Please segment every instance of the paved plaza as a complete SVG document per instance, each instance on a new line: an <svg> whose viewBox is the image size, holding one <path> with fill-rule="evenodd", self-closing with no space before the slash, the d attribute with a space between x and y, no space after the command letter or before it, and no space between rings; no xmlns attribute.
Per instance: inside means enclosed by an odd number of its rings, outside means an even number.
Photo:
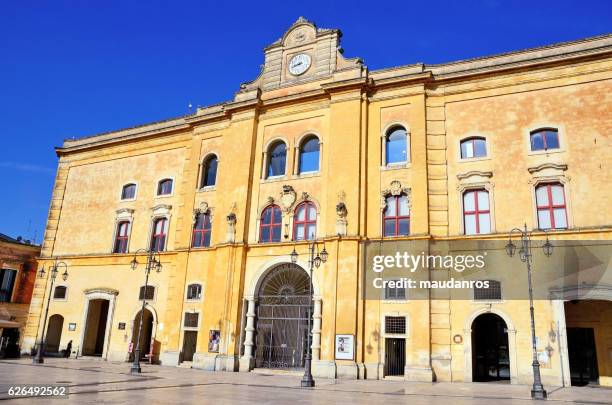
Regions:
<svg viewBox="0 0 612 405"><path fill-rule="evenodd" d="M317 379L317 387L313 389L299 389L300 376L296 375L276 374L271 372L245 373L210 372L185 368L144 365L142 375L130 375L128 363L117 363L86 359L60 359L50 358L42 365L33 365L29 359L0 361L0 399L13 403L54 403L63 404L70 402L81 404L165 404L173 403L257 404L330 404L339 403L362 404L382 403L429 404L526 404L533 403L529 398L529 387L521 385L474 383L421 383L398 381L344 380ZM549 403L612 404L612 389L587 387L579 388L546 387L549 392ZM69 398L56 400L24 398L16 399L7 395L8 387L13 384L63 384L69 387Z"/></svg>

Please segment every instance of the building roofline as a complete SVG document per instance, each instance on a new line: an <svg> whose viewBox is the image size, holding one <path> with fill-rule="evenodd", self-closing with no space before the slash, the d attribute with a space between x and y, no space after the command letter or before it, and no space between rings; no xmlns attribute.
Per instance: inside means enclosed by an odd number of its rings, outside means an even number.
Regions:
<svg viewBox="0 0 612 405"><path fill-rule="evenodd" d="M376 80L394 77L400 75L419 73L430 71L434 76L440 76L444 77L471 72L489 71L493 72L510 66L526 64L531 61L540 61L554 58L562 60L566 57L584 53L596 53L597 50L612 51L612 33L590 37L490 55L436 64L414 63L369 71L368 75ZM118 140L137 135L148 135L174 129L183 125L188 125L194 119L208 114L207 110L216 114L224 112L226 106L235 100L231 100L197 108L195 112L161 120L120 129L64 140L63 146L55 148L58 154L66 150L88 148L96 145Z"/></svg>

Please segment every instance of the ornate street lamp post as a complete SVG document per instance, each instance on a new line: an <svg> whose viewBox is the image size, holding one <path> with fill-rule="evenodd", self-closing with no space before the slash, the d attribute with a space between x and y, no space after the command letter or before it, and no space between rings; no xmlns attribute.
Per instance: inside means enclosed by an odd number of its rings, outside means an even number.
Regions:
<svg viewBox="0 0 612 405"><path fill-rule="evenodd" d="M41 338L38 344L38 349L33 361L34 364L40 364L44 363L45 336L45 332L48 315L51 296L53 292L53 286L56 278L58 274L58 267L63 266L65 271L62 275L62 279L66 281L68 277L68 273L67 271L68 265L64 262L59 262L55 259L54 263L49 270L50 279L51 281L50 286L42 329L41 334ZM43 266L37 275L41 278L45 278L47 274Z"/></svg>
<svg viewBox="0 0 612 405"><path fill-rule="evenodd" d="M140 313L138 331L136 338L136 347L134 351L134 358L133 363L130 369L130 373L141 373L140 358L140 339L142 328L144 312L146 305L146 296L148 288L148 283L150 272L154 269L159 273L162 268L160 254L156 251L144 249L139 249L135 254L133 259L131 262L131 266L132 270L136 270L138 266L137 255L141 252L147 252L147 260L145 270L145 281L142 304L142 308Z"/></svg>
<svg viewBox="0 0 612 405"><path fill-rule="evenodd" d="M531 243L531 233L527 229L526 223L524 229L514 228L510 233L509 241L505 248L508 256L513 257L517 248L512 241L512 235L516 233L520 235L521 243L519 254L520 260L526 264L527 268L530 311L532 346L533 361L532 363L534 378L533 386L531 392L532 399L547 399L547 393L542 385L540 371L540 366L537 355L536 339L534 313L533 298L531 256L532 258ZM547 237L545 242L542 246L544 254L548 257L552 256L553 246Z"/></svg>
<svg viewBox="0 0 612 405"><path fill-rule="evenodd" d="M309 258L308 262L309 272L309 304L312 304L313 299L312 282L312 276L314 267L318 268L321 264L326 262L328 257L328 253L323 244L323 250L319 252L317 241L313 238L308 242ZM311 342L312 330L311 321L312 313L310 313L308 317L307 349L306 351L304 368L305 368L303 377L301 381L301 387L314 387L315 385L311 370L312 352ZM291 256L292 263L297 264L298 254L294 247Z"/></svg>

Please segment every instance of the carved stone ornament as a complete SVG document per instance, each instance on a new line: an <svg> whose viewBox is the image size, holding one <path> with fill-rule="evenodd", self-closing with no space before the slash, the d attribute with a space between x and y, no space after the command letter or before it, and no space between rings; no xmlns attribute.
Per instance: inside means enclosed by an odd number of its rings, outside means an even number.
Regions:
<svg viewBox="0 0 612 405"><path fill-rule="evenodd" d="M209 210L209 206L207 202L202 202L199 204L199 208L198 208L200 212L205 213Z"/></svg>
<svg viewBox="0 0 612 405"><path fill-rule="evenodd" d="M231 243L235 241L236 226L237 218L236 214L232 212L226 216L227 225L226 236L226 242Z"/></svg>
<svg viewBox="0 0 612 405"><path fill-rule="evenodd" d="M338 217L342 218L346 218L346 217L348 213L346 206L347 205L343 202L339 202L336 206L336 210Z"/></svg>
<svg viewBox="0 0 612 405"><path fill-rule="evenodd" d="M396 180L395 180L390 183L389 189L382 190L381 195L381 208L383 211L386 207L386 201L387 197L392 196L398 196L404 194L407 196L409 208L411 205L411 189L406 187L402 187L401 182Z"/></svg>
<svg viewBox="0 0 612 405"><path fill-rule="evenodd" d="M272 196L268 196L266 200L266 205L269 205L274 204L274 200L275 201L273 197Z"/></svg>
<svg viewBox="0 0 612 405"><path fill-rule="evenodd" d="M288 185L282 185L282 191L280 197L281 204L285 212L289 212L296 200L297 196L295 191L292 186Z"/></svg>
<svg viewBox="0 0 612 405"><path fill-rule="evenodd" d="M302 192L300 199L301 201L305 201L309 200L309 194L306 192Z"/></svg>

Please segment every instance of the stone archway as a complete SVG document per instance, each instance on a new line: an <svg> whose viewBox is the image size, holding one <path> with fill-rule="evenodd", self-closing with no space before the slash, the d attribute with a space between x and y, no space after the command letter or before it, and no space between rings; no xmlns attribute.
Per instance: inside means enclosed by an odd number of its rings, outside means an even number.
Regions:
<svg viewBox="0 0 612 405"><path fill-rule="evenodd" d="M45 341L45 352L54 353L60 352L59 351L63 326L64 321L64 317L58 314L54 314L49 318Z"/></svg>
<svg viewBox="0 0 612 405"><path fill-rule="evenodd" d="M245 303L247 307L244 344L244 353L240 360L240 371L249 371L255 367L255 347L256 319L258 307L259 292L267 289L267 285L268 276L283 266L291 266L295 272L304 274L308 277L306 264L300 261L295 264L291 263L290 256L283 256L275 259L260 267L255 273L250 282L245 289ZM311 331L312 335L312 358L314 362L320 360L321 324L322 303L321 300L321 290L317 281L316 274L313 274L312 284L313 292L313 303L311 304L312 322L312 327ZM282 288L277 291L282 293Z"/></svg>
<svg viewBox="0 0 612 405"><path fill-rule="evenodd" d="M480 314L473 322L472 327L472 380L476 382L482 382L506 380L510 380L510 367L507 326L503 319L498 315L491 313Z"/></svg>
<svg viewBox="0 0 612 405"><path fill-rule="evenodd" d="M473 363L474 349L472 340L473 326L475 321L480 315L487 314L493 314L499 317L505 323L507 336L508 348L509 371L511 384L518 384L518 372L516 346L516 330L510 317L505 313L498 309L480 308L472 313L466 320L464 330L464 378L464 382L473 382L473 372L474 374Z"/></svg>
<svg viewBox="0 0 612 405"><path fill-rule="evenodd" d="M143 312L141 309L134 317L132 324L132 335L130 340L132 349L128 360L133 361L139 333L141 315L142 317L142 328L140 332L139 342L140 344L140 359L142 360L154 355L154 345L153 347L154 340L155 318L152 312L146 306L144 309L144 316L142 316Z"/></svg>
<svg viewBox="0 0 612 405"><path fill-rule="evenodd" d="M312 321L313 306L309 296L310 280L307 273L297 266L292 264L280 264L266 274L259 287L256 311L258 315L256 320L255 351L255 367L264 368L296 369L303 368L305 355L307 351L308 331L308 326Z"/></svg>

